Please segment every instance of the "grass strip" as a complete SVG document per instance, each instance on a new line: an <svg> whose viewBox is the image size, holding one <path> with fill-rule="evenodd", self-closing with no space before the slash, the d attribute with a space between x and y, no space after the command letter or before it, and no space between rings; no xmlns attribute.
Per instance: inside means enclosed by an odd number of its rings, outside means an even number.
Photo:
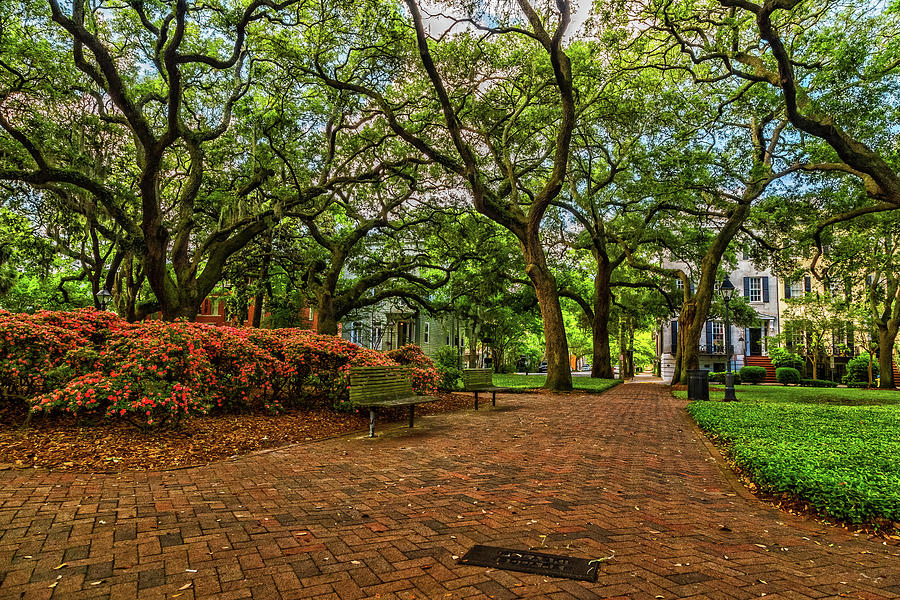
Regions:
<svg viewBox="0 0 900 600"><path fill-rule="evenodd" d="M493 385L500 387L505 387L521 389L531 389L540 388L544 386L546 379L546 374L523 375L517 374L493 374ZM612 388L619 384L621 380L613 379L597 379L586 377L577 376L573 378L573 387L577 390L584 390L594 392L601 392Z"/></svg>

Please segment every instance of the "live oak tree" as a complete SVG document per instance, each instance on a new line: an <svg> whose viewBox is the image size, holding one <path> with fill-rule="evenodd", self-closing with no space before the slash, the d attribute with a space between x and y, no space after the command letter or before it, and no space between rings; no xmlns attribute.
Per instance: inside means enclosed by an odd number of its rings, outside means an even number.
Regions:
<svg viewBox="0 0 900 600"><path fill-rule="evenodd" d="M548 367L547 388L572 389L567 344L555 278L548 265L540 236L543 215L563 185L576 113L573 74L564 41L572 18L568 0L559 0L551 7L535 7L526 0L519 1L511 17L507 14L463 15L458 22L475 30L432 36L419 6L412 0L405 2L406 15L386 4L356 6L340 15L327 14L321 20L330 24L327 33L319 37L324 47L309 60L308 70L331 88L366 98L368 115L376 112L393 134L468 190L474 209L508 229L515 236L525 260L527 274L536 292L543 319ZM335 32L345 21L359 25L364 31ZM487 27L476 21L498 23Z"/></svg>
<svg viewBox="0 0 900 600"><path fill-rule="evenodd" d="M623 69L623 64L594 60L600 49L593 43L587 42L575 58L586 63L578 67L592 76L582 78L578 94L585 99L573 136L567 181L560 195L552 204L563 210L558 227L549 224L548 229L557 229L559 241L574 250L576 255L585 254L591 258L576 264L591 265L590 286L580 285L571 268L572 256L563 256L558 267L561 296L575 300L592 326L592 377L612 378L610 349L610 319L614 289L643 287L663 292L654 276L616 276L628 256L619 246L620 240L631 252L652 247L652 238L644 239L644 229L664 203L669 190L681 183L660 167L685 144L685 137L678 134L684 116L680 111L681 100L660 77L648 70L637 72Z"/></svg>
<svg viewBox="0 0 900 600"><path fill-rule="evenodd" d="M338 322L355 311L376 305L388 299L403 299L413 305L430 307L429 295L447 283L451 274L466 255L465 251L445 261L448 253L435 253L434 238L429 239L428 229L440 230L449 217L427 207L420 207L416 210L396 210L405 199L401 197L382 203L373 203L371 215L365 217L347 203L342 206L343 227L333 222L329 228L317 218L304 221L305 229L324 253L323 260L307 264L303 275L305 288L318 312L318 332L336 334Z"/></svg>
<svg viewBox="0 0 900 600"><path fill-rule="evenodd" d="M32 223L25 217L0 205L0 307L4 297L16 286L17 282L23 275L27 276L42 275L46 274L52 262L53 252L50 242L36 231Z"/></svg>
<svg viewBox="0 0 900 600"><path fill-rule="evenodd" d="M819 232L831 225L863 214L900 209L900 172L895 161L896 147L887 133L896 125L898 113L896 96L900 82L900 51L895 41L900 31L900 15L894 6L861 1L812 3L799 0L687 0L683 1L651 0L643 16L649 20L650 29L665 33L648 53L659 68L688 69L698 82L721 82L727 78L740 83L735 98L754 88L767 87L779 92L786 119L802 135L821 142L821 147L804 166L804 170L825 172L837 177L851 177L866 191L854 205L820 215ZM690 65L679 64L675 54L688 56Z"/></svg>
<svg viewBox="0 0 900 600"><path fill-rule="evenodd" d="M153 294L152 301L137 310L136 318L159 309L164 318L194 317L201 302L219 281L226 261L249 241L271 228L284 212L354 180L370 180L378 175L351 162L328 170L329 177L306 176L303 189L277 205L260 202L254 193L272 176L272 165L254 151L269 108L282 106L286 98L269 94L279 76L268 71L259 32L275 28L289 28L305 17L300 1L255 0L238 9L220 2L193 4L180 0L168 4L138 1L100 7L78 0L67 6L56 0L4 3L0 78L0 180L18 182L55 199L70 197L68 207L104 228L129 268L139 262L139 279L145 278ZM341 136L327 136L328 109L307 122L311 165L328 165L340 154ZM242 125L261 121L260 129L234 127L235 116ZM87 144L110 151L84 151Z"/></svg>
<svg viewBox="0 0 900 600"><path fill-rule="evenodd" d="M378 186L364 194L361 188L354 190L361 196L353 198L337 195L322 198L318 206L313 205L306 214L288 214L270 238L265 235L239 253L227 272L227 280L233 284L231 295L246 301L252 296L256 314L249 316L254 325L259 326L263 304L278 323L288 324L305 308L315 309L318 332L334 335L338 330L338 323L388 300L399 300L411 306L437 310L442 307L442 300L434 295L466 261L480 255L487 238L483 237L458 214L444 206L431 206L406 185L408 181L401 179L396 187Z"/></svg>
<svg viewBox="0 0 900 600"><path fill-rule="evenodd" d="M846 306L846 299L827 290L823 292L812 292L799 297L786 300L787 306L783 315L782 332L777 338L790 348L804 356L810 361L812 368L812 379L818 379L820 364L833 353L832 335L846 320L844 314Z"/></svg>
<svg viewBox="0 0 900 600"><path fill-rule="evenodd" d="M889 389L897 386L893 372L893 357L900 325L900 217L895 211L878 214L866 215L849 222L841 223L828 233L829 251L820 263L816 273L820 278L844 278L855 307L856 321L864 326L858 334L865 339L858 340L870 354L877 348L881 388ZM869 337L875 340L874 348L868 341Z"/></svg>
<svg viewBox="0 0 900 600"><path fill-rule="evenodd" d="M460 232L465 231L469 237L480 241L472 259L465 262L451 276L449 283L436 294L433 308L464 325L468 344L470 369L478 367L479 346L490 348L496 369L516 362L512 352L517 349L533 356L535 369L543 356L543 350L535 352L526 342L542 337L541 321L536 298L529 280L523 274L524 268L522 256L516 247L515 238L504 228L478 214L470 213L460 218Z"/></svg>
<svg viewBox="0 0 900 600"><path fill-rule="evenodd" d="M692 171L680 184L680 194L659 205L654 219L655 243L668 266L641 259L630 248L624 239L619 242L631 265L680 282L681 302L678 311L678 338L672 384L687 382L687 371L699 367L699 341L715 295L722 280L722 261L732 241L741 236L755 237L745 226L753 205L763 197L771 184L800 170L800 163L785 163L783 134L788 122L777 119L777 114L769 112L716 129L716 134L725 148L725 152L710 152L701 148L691 149L692 163L702 167Z"/></svg>

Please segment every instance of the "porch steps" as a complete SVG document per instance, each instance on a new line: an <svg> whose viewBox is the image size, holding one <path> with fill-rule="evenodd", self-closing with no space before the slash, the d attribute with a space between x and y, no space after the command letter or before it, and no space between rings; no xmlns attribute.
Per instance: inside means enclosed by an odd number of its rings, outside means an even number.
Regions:
<svg viewBox="0 0 900 600"><path fill-rule="evenodd" d="M745 365L752 366L760 366L765 368L766 372L766 377L764 381L767 383L777 383L775 369L769 356L744 356Z"/></svg>

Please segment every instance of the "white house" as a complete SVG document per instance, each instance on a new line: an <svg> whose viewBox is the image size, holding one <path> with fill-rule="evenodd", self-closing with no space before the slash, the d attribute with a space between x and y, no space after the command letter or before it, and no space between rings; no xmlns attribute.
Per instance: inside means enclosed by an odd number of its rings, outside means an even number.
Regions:
<svg viewBox="0 0 900 600"><path fill-rule="evenodd" d="M767 338L778 334L780 330L779 313L779 280L769 269L757 269L745 254L738 261L736 266L728 276L736 289L736 294L742 294L756 311L760 325L748 328L740 328L732 325L726 342L724 319L717 318L707 321L701 334L700 345L700 368L715 371L725 371L727 366L726 343L733 345L732 368L736 370L745 365L756 365L765 367L770 377L774 380L774 370L768 357ZM678 330L678 319L677 314L663 324L657 334L657 353L660 358L661 374L665 381L674 375ZM684 264L670 263L663 266L686 268Z"/></svg>

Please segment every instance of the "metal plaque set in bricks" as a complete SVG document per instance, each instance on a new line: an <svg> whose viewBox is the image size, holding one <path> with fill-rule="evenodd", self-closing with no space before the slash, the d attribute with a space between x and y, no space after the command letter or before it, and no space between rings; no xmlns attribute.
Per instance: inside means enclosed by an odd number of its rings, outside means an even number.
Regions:
<svg viewBox="0 0 900 600"><path fill-rule="evenodd" d="M586 559L569 557L536 552L478 545L474 545L458 562L465 565L480 566L585 581L596 582L598 573L597 565Z"/></svg>

